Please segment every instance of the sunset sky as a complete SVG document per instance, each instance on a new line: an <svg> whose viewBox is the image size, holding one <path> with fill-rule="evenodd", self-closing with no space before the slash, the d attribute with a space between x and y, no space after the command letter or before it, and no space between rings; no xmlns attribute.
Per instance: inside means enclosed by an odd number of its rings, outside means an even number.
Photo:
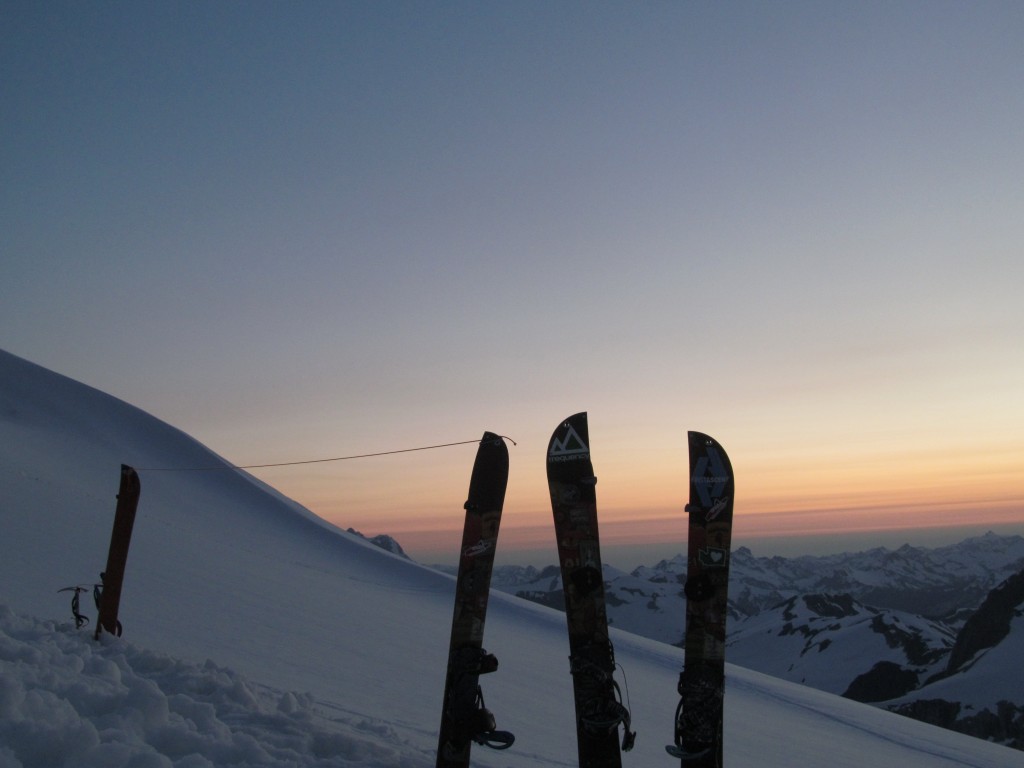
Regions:
<svg viewBox="0 0 1024 768"><path fill-rule="evenodd" d="M1024 534L1024 3L920 2L595 2L3 3L0 21L0 348L115 395L173 424L238 465L321 459L471 440L490 429L514 440L499 560L542 564L556 561L543 461L548 437L563 417L588 411L606 559L628 568L685 550L686 430L705 431L724 444L736 472L736 543L761 554L839 551L850 546L933 544L990 529ZM252 472L339 526L394 535L415 558L429 563L455 560L474 445Z"/></svg>

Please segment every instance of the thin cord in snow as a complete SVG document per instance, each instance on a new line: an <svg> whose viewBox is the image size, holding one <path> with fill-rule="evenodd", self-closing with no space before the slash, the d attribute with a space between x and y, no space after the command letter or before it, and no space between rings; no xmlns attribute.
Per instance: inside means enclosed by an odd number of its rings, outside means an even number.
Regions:
<svg viewBox="0 0 1024 768"><path fill-rule="evenodd" d="M235 465L227 464L220 466L198 467L160 467L134 468L138 471L214 471L282 467L332 462L366 458L437 449L482 442L482 438L462 441L411 448L330 458L274 463L243 465ZM497 436L501 439L507 440L517 446L515 441L505 436Z"/></svg>

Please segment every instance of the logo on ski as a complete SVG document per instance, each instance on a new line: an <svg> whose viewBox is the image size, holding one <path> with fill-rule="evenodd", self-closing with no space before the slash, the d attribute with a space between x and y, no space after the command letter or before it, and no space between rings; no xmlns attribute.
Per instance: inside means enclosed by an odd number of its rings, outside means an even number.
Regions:
<svg viewBox="0 0 1024 768"><path fill-rule="evenodd" d="M707 508L712 506L712 500L720 496L730 478L728 470L722 460L715 446L707 446L707 456L702 456L697 460L692 477L692 482L700 497L702 505Z"/></svg>
<svg viewBox="0 0 1024 768"><path fill-rule="evenodd" d="M548 454L548 461L570 461L589 457L590 452L589 448L576 431L571 424L566 423L567 431L561 438L554 437L551 442Z"/></svg>
<svg viewBox="0 0 1024 768"><path fill-rule="evenodd" d="M714 547L704 547L699 550L698 558L700 565L706 568L722 568L728 566L728 550Z"/></svg>
<svg viewBox="0 0 1024 768"><path fill-rule="evenodd" d="M705 521L710 522L714 520L725 510L729 503L730 498L726 496L719 499L713 505L707 512L705 516Z"/></svg>
<svg viewBox="0 0 1024 768"><path fill-rule="evenodd" d="M477 543L468 547L463 550L463 555L469 557L474 557L487 552L493 547L493 542L485 540L482 540Z"/></svg>

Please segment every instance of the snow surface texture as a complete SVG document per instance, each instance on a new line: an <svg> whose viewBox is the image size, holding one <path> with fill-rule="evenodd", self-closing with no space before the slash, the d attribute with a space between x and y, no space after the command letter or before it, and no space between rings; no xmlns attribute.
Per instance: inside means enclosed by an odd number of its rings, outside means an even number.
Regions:
<svg viewBox="0 0 1024 768"><path fill-rule="evenodd" d="M406 759L394 745L401 741L387 724L340 716L316 705L309 694L274 692L254 685L232 670L208 661L200 666L138 648L106 635L96 644L87 633L73 631L72 625L23 618L0 605L0 660L4 673L0 680L0 767L27 765L71 765L87 768L119 765L192 768L228 765L326 766L419 764Z"/></svg>
<svg viewBox="0 0 1024 768"><path fill-rule="evenodd" d="M188 436L121 402L0 351L0 605L0 707L0 768L48 766L433 766L454 583L450 577L388 553L323 521L240 471L168 472L151 468L211 466L223 462ZM868 755L872 768L1024 767L1024 754L729 665L726 701L726 759L731 768L788 768L797 765L862 768ZM495 592L484 643L502 661L499 670L483 680L488 705L518 740L506 753L474 748L473 764L484 766L572 766L577 761L564 615L553 610ZM613 630L617 661L624 667L639 741L624 766L672 765L662 746L670 740L681 652L674 647ZM142 489L121 604L124 637L93 641L91 630L73 628L65 586L92 583L105 562L121 462L139 468ZM461 515L462 499L452 499L453 515ZM95 621L87 597L81 608ZM473 458L467 454L466 487Z"/></svg>

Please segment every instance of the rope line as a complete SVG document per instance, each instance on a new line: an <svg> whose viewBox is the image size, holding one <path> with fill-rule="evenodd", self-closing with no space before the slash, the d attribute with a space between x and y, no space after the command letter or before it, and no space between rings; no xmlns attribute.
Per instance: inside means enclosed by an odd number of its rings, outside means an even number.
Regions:
<svg viewBox="0 0 1024 768"><path fill-rule="evenodd" d="M156 472L161 471L173 472L240 470L292 466L333 462L390 455L437 449L482 442L482 438L468 440L410 448L338 457L287 462L241 465L226 464L222 466L194 467L154 467L134 468L138 471ZM503 435L497 437L517 445L515 441Z"/></svg>

